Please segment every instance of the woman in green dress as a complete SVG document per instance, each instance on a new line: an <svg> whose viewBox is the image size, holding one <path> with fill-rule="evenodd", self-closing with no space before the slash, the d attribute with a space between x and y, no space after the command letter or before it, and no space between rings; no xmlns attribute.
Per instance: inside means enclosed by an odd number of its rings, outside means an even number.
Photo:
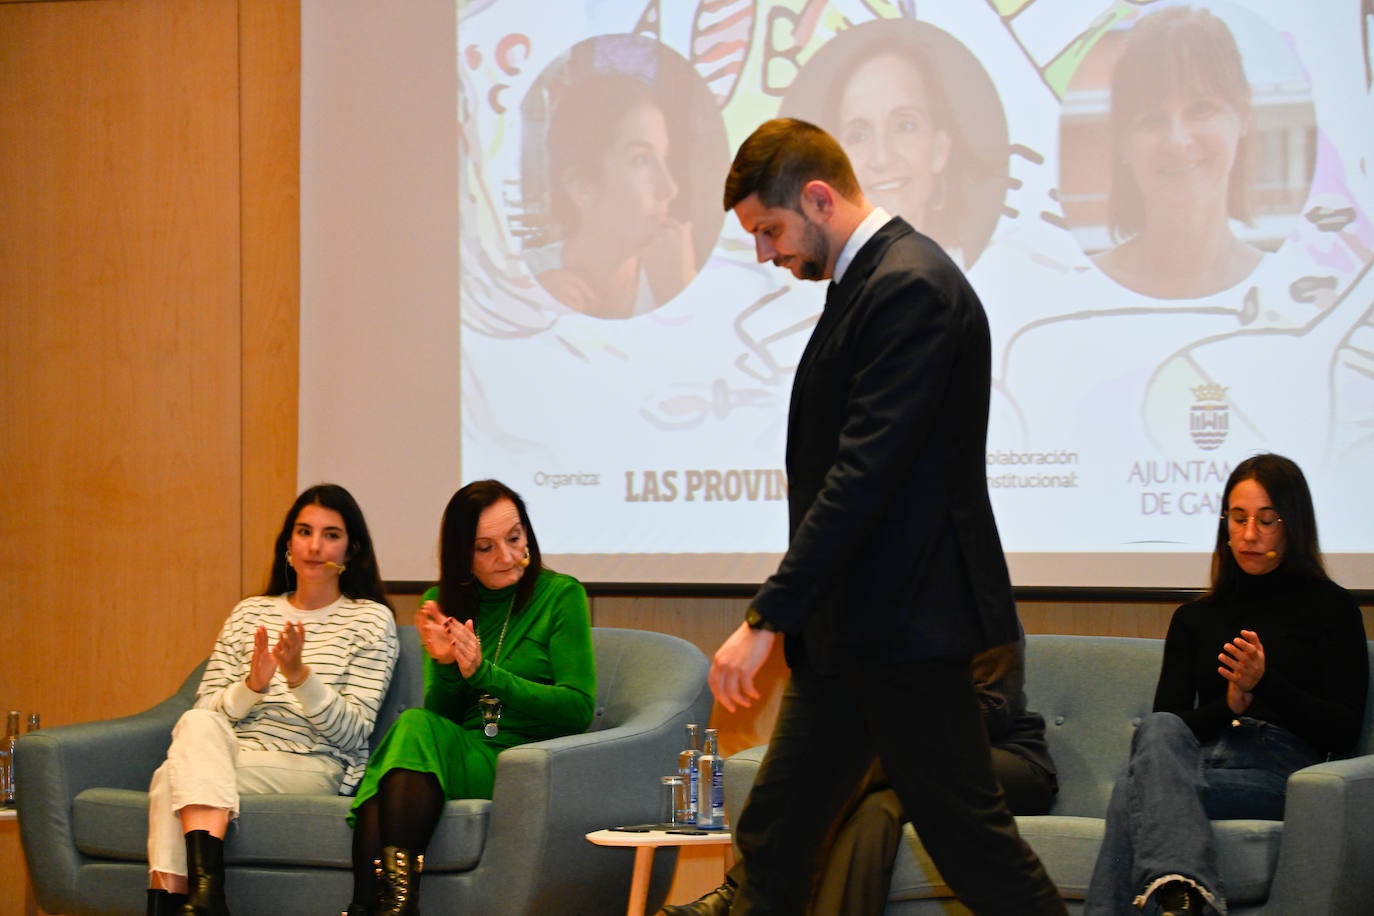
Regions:
<svg viewBox="0 0 1374 916"><path fill-rule="evenodd" d="M448 799L492 798L497 753L515 745L585 731L592 719L597 685L585 589L574 578L545 569L524 502L513 490L494 479L467 484L450 499L441 524L439 586L426 592L415 621L424 650L424 707L404 710L379 744L369 762L352 809L354 892L346 916L400 916L417 912L423 855Z"/></svg>

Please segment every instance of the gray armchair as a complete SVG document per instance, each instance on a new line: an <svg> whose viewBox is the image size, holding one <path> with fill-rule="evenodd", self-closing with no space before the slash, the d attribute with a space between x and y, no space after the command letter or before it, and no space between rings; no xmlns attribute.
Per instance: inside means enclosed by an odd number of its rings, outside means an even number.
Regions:
<svg viewBox="0 0 1374 916"><path fill-rule="evenodd" d="M599 687L594 721L586 733L515 747L499 755L493 800L449 801L427 854L421 889L426 913L539 914L601 914L623 911L628 897L633 851L600 847L585 841L586 832L618 823L656 820L658 776L674 769L685 722L707 722L711 707L706 658L695 646L674 636L636 630L593 628ZM201 674L198 668L171 698L140 714L119 719L53 728L22 737L17 752L20 832L38 903L46 912L75 915L142 913L146 880L147 785L165 755L175 721L190 705ZM351 895L350 831L344 819L351 799L334 796L267 795L243 797L241 815L226 839L228 900L233 911L258 915L339 913ZM413 627L401 627L401 655L376 728L380 736L402 709L422 703L421 650ZM649 903L656 906L665 898L677 857L667 850L656 858Z"/></svg>

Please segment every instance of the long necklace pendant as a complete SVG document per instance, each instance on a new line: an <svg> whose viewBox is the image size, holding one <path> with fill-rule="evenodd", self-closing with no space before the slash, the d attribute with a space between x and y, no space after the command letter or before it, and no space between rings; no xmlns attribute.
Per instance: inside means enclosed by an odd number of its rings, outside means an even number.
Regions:
<svg viewBox="0 0 1374 916"><path fill-rule="evenodd" d="M502 703L499 697L484 692L479 698L479 707L483 721L483 734L490 739L499 735L499 723L502 711ZM491 661L493 666L499 661L507 631L511 618L515 598L512 594L501 630L494 656ZM479 651L483 643L478 633Z"/></svg>
<svg viewBox="0 0 1374 916"><path fill-rule="evenodd" d="M499 732L499 722L502 711L502 704L499 698L489 693L483 693L479 698L479 706L483 721L483 732L485 736L491 738L496 736Z"/></svg>

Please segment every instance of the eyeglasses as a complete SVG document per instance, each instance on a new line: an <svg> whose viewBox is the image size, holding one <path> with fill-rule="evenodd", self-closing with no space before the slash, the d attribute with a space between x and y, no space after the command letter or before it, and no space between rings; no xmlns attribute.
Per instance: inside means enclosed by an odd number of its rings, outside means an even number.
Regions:
<svg viewBox="0 0 1374 916"><path fill-rule="evenodd" d="M1273 509L1263 509L1253 515L1247 515L1243 509L1234 509L1220 516L1234 528L1245 529L1253 518L1261 532L1269 532L1282 522L1281 517Z"/></svg>

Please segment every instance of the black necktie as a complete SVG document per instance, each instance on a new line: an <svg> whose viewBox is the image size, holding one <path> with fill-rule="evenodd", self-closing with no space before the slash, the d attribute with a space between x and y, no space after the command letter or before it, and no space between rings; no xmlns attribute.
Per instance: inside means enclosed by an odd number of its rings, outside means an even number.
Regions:
<svg viewBox="0 0 1374 916"><path fill-rule="evenodd" d="M825 300L825 307L828 308L835 300L837 288L837 283L832 280L828 285Z"/></svg>

